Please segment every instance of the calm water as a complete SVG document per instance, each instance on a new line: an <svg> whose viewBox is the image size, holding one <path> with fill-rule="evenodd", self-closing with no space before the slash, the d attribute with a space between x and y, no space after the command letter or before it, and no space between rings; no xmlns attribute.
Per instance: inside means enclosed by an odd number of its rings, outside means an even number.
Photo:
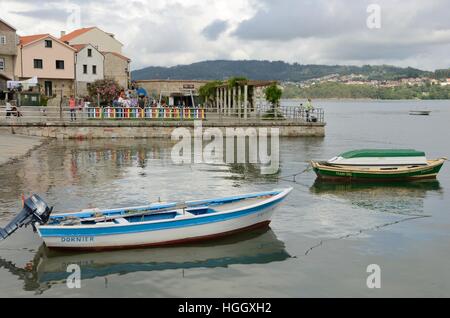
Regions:
<svg viewBox="0 0 450 318"><path fill-rule="evenodd" d="M260 175L258 167L250 165L208 165L176 166L170 162L171 141L154 140L109 140L105 141L51 142L32 153L30 157L12 165L0 167L0 223L4 224L19 210L21 193L39 192L60 211L91 207L107 207L139 205L147 201L203 198L293 186L294 190L284 206L280 207L274 217L271 230L246 234L211 243L182 247L88 254L57 254L47 251L36 234L29 229L22 229L10 240L0 243L0 296L53 296L60 297L87 296L200 297L204 296L229 297L252 296L262 297L357 296L369 297L450 296L450 169L448 164L442 171L437 182L408 185L404 184L355 186L316 184L313 172L302 175L295 184ZM345 150L356 148L415 148L427 151L429 157L450 156L450 102L316 102L326 110L327 137L314 139L281 139L281 175L289 175L305 169L310 159L327 159ZM81 290L69 290L65 284L67 264L81 264L83 280ZM371 264L378 264L382 270L382 288L376 291L366 288L367 268ZM408 110L424 108L434 111L431 117L408 116Z"/></svg>

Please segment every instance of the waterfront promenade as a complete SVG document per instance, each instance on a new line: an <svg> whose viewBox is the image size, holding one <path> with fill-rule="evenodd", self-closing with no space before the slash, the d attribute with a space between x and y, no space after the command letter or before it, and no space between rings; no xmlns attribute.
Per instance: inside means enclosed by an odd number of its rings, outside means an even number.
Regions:
<svg viewBox="0 0 450 318"><path fill-rule="evenodd" d="M202 109L185 109L181 111L174 109L147 109L143 110L135 109L121 109L120 113L114 108L95 108L83 109L76 112L76 121L71 120L70 112L66 109L30 107L21 107L22 117L5 117L0 110L0 127L9 128L12 132L22 135L63 139L129 138L170 138L174 129L183 127L192 131L196 122L200 121L204 129L217 128L224 132L228 129L240 129L245 132L250 128L267 128L270 132L274 129L278 128L280 137L325 137L325 125L323 113L316 110L318 116L316 122L308 121L305 113L302 109L294 107L284 108L282 118L266 118L264 112L250 114L249 119L235 116L228 116L215 112Z"/></svg>

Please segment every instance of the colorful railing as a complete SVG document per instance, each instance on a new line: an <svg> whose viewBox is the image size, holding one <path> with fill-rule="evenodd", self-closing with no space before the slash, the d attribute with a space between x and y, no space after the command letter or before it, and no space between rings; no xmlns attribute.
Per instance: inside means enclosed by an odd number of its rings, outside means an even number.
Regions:
<svg viewBox="0 0 450 318"><path fill-rule="evenodd" d="M104 108L94 107L84 109L86 110L88 119L149 119L172 120L202 120L206 119L206 113L204 109L196 108L143 108L145 109L137 108L118 108L108 107Z"/></svg>

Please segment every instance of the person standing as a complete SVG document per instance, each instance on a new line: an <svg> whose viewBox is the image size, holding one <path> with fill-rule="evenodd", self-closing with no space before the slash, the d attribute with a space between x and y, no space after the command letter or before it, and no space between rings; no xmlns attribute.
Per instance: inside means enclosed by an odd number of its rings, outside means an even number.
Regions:
<svg viewBox="0 0 450 318"><path fill-rule="evenodd" d="M76 100L72 94L69 100L69 105L71 121L76 121Z"/></svg>
<svg viewBox="0 0 450 318"><path fill-rule="evenodd" d="M6 117L11 117L13 109L12 105L7 101L6 104Z"/></svg>
<svg viewBox="0 0 450 318"><path fill-rule="evenodd" d="M314 105L313 107L311 98L308 98L308 100L305 106L306 117L306 121L309 122L311 121L310 114L310 113L314 111Z"/></svg>

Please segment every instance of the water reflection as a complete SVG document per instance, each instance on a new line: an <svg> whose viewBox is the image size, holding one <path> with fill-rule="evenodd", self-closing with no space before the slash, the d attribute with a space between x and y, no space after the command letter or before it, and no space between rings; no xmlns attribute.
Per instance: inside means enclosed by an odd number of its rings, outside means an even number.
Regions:
<svg viewBox="0 0 450 318"><path fill-rule="evenodd" d="M71 254L49 251L44 245L39 249L34 258L23 268L16 267L13 263L0 258L0 268L4 268L24 282L24 290L42 293L49 289L52 285L64 283L69 275L66 271L68 265L75 264L80 265L82 279L90 279L112 275L125 275L131 273L183 269L227 267L233 265L242 264L246 265L255 264L265 264L283 261L291 257L285 249L284 243L277 239L272 230L263 229L235 236L212 242L179 247L133 250L99 253Z"/></svg>
<svg viewBox="0 0 450 318"><path fill-rule="evenodd" d="M317 180L310 189L310 193L323 196L331 196L344 201L349 202L354 206L371 210L390 213L401 214L423 214L424 210L424 202L428 195L434 194L443 195L443 190L438 180L417 182L374 183L343 183L329 182Z"/></svg>

